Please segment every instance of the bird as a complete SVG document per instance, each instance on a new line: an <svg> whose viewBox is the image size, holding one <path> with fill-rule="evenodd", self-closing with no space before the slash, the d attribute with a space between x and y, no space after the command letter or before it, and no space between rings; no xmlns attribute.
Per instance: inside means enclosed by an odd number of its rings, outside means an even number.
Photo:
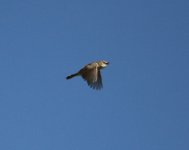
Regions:
<svg viewBox="0 0 189 150"><path fill-rule="evenodd" d="M72 78L77 76L81 76L87 83L89 87L92 87L90 88L98 90L102 89L103 86L101 73L100 70L108 66L109 64L110 63L104 60L100 60L102 61L98 61L90 63L86 65L77 72L66 77L67 81L68 80Z"/></svg>

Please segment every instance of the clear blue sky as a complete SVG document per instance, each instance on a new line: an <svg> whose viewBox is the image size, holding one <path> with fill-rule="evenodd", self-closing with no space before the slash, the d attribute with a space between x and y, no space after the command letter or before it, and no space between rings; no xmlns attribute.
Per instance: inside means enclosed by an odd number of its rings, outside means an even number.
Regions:
<svg viewBox="0 0 189 150"><path fill-rule="evenodd" d="M0 0L0 150L7 150L189 150L189 1L183 0L111 0L28 0ZM104 88L100 91L96 91L88 87L86 83L79 77L69 81L65 80L66 76L78 70L84 65L93 61L102 59L110 61L110 66L102 71Z"/></svg>

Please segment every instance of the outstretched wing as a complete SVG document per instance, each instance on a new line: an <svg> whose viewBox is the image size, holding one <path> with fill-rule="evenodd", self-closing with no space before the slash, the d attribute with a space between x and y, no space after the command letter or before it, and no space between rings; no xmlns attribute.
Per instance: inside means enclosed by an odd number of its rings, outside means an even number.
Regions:
<svg viewBox="0 0 189 150"><path fill-rule="evenodd" d="M83 79L87 81L87 83L91 88L99 90L102 88L102 78L100 72L97 67L97 66L92 68L88 69L90 68L85 69L85 71L83 71L81 77L82 75Z"/></svg>

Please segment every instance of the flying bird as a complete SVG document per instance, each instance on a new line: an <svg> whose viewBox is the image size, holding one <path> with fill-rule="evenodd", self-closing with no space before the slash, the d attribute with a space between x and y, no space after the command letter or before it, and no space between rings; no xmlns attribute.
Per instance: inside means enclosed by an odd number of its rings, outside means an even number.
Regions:
<svg viewBox="0 0 189 150"><path fill-rule="evenodd" d="M70 75L66 77L66 79L70 79L77 76L81 76L87 83L90 87L94 89L99 90L103 87L101 74L100 70L108 66L109 62L102 60L103 61L99 61L91 63L90 63L86 65L76 73Z"/></svg>

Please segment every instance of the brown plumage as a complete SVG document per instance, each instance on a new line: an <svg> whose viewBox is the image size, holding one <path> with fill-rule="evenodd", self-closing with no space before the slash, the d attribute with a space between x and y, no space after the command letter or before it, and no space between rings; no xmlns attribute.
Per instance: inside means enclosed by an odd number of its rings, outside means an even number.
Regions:
<svg viewBox="0 0 189 150"><path fill-rule="evenodd" d="M100 71L102 69L106 67L109 63L109 62L102 60L104 61L99 61L88 64L85 66L80 70L76 73L74 74L72 74L66 77L66 79L70 79L76 76L81 76L87 83L91 88L99 90L103 87L101 74Z"/></svg>

